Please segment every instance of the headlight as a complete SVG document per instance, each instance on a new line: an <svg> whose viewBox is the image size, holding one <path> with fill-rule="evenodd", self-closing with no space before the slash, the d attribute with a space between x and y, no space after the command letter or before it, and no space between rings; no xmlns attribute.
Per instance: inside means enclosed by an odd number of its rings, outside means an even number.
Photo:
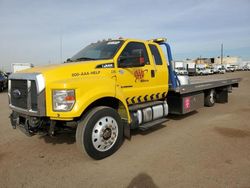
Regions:
<svg viewBox="0 0 250 188"><path fill-rule="evenodd" d="M56 111L70 111L73 107L75 103L75 91L73 90L53 90L52 94L53 96L53 110Z"/></svg>

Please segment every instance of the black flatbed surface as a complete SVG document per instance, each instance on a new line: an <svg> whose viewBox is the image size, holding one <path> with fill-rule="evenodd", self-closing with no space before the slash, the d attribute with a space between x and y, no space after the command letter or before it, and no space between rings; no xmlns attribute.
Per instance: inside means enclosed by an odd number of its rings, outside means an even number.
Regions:
<svg viewBox="0 0 250 188"><path fill-rule="evenodd" d="M171 91L181 94L191 93L194 92L201 91L209 89L216 88L224 86L228 86L238 84L241 80L241 78L224 78L226 79L210 78L209 80L203 79L202 78L200 79L191 80L190 84L186 85L182 85L178 87L174 90L175 89L170 88L170 92Z"/></svg>

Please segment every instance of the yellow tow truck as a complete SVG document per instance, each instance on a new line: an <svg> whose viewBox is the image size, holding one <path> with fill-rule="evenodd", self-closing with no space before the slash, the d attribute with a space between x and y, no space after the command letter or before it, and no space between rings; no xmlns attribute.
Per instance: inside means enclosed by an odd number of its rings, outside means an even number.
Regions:
<svg viewBox="0 0 250 188"><path fill-rule="evenodd" d="M10 75L8 92L9 98L9 105L12 111L10 118L13 129L19 127L28 137L42 132L53 136L58 129L67 127L70 122L76 123L76 142L79 149L94 159L101 159L111 155L120 147L125 137L130 137L130 129L137 129L145 130L151 127L165 122L167 114L185 114L204 106L213 106L215 102L224 103L228 102L228 94L232 87L238 87L239 78L222 80L213 80L206 82L189 83L176 75L172 67L172 58L170 46L166 43L164 38L149 40L121 39L99 41L89 45L62 64L35 67Z"/></svg>

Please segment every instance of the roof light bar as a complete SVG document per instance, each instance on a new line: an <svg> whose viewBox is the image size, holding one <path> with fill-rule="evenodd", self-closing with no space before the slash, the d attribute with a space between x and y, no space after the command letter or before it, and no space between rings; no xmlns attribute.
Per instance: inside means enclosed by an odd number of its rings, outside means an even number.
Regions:
<svg viewBox="0 0 250 188"><path fill-rule="evenodd" d="M149 40L151 42L159 43L164 42L166 42L167 39L165 38L158 38Z"/></svg>

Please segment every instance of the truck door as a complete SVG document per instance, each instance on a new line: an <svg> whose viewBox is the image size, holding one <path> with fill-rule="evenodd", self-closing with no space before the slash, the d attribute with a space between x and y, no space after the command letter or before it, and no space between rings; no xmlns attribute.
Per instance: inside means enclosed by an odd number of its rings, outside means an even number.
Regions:
<svg viewBox="0 0 250 188"><path fill-rule="evenodd" d="M133 104L138 103L155 100L157 99L156 96L158 92L156 88L155 82L156 76L155 67L150 61L150 59L152 63L152 59L149 55L147 48L144 43L140 42L129 42L123 50L119 56L117 62L118 66L117 75L117 86L122 92L125 97L128 104ZM146 65L142 66L131 66L123 68L119 67L120 62L121 64L121 59L125 58L129 58L134 56L138 56L139 53L140 57L140 60ZM157 96L160 97L160 92Z"/></svg>
<svg viewBox="0 0 250 188"><path fill-rule="evenodd" d="M159 45L152 43L153 44L149 44L151 59L152 57L152 64L154 67L154 79L152 79L152 83L154 86L154 93L160 93L160 96L156 96L157 99L164 98L165 98L168 90L168 72L167 61Z"/></svg>
<svg viewBox="0 0 250 188"><path fill-rule="evenodd" d="M119 56L117 62L118 66L117 79L117 86L122 92L125 97L128 104L133 104L143 102L146 100L144 99L148 100L146 95L150 95L152 93L151 90L151 78L150 71L152 68L150 64L147 50L145 44L141 42L129 42L125 47ZM131 62L134 56L138 56L138 53L140 56L140 60L144 64L146 65L142 66L130 66L121 68L119 65L121 64L121 59L127 58L128 59L127 63L129 64L130 58L131 56Z"/></svg>

